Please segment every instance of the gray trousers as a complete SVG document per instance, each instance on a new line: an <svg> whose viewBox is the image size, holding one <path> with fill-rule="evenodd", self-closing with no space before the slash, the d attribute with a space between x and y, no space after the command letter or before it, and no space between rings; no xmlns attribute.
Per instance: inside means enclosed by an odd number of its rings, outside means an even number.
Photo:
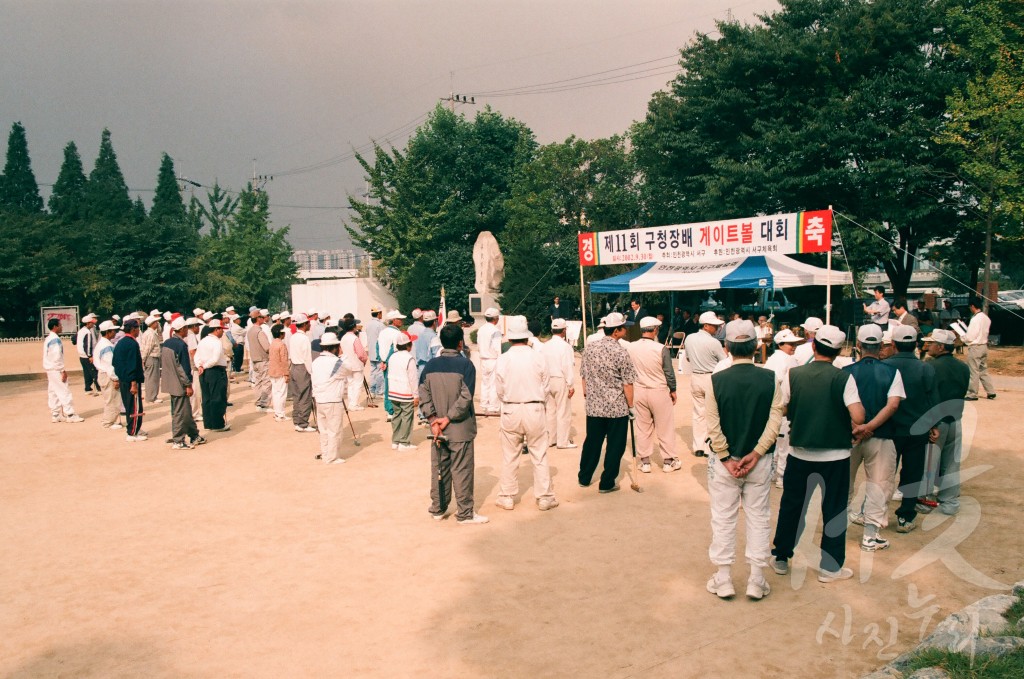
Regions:
<svg viewBox="0 0 1024 679"><path fill-rule="evenodd" d="M268 375L269 361L254 361L253 366L254 389L256 393L256 400L255 405L258 407L269 408L271 404L271 387Z"/></svg>
<svg viewBox="0 0 1024 679"><path fill-rule="evenodd" d="M171 430L171 438L176 443L184 443L186 435L193 439L198 438L199 434L197 426L193 416L190 398L186 396L172 396L170 398Z"/></svg>
<svg viewBox="0 0 1024 679"><path fill-rule="evenodd" d="M413 415L414 407L412 402L391 401L394 411L392 422L392 444L411 444L411 437L413 421Z"/></svg>
<svg viewBox="0 0 1024 679"><path fill-rule="evenodd" d="M449 506L453 491L458 506L457 519L471 519L474 513L474 441L442 443L440 447L432 443L431 448L431 466L432 476L430 513L434 515L443 514Z"/></svg>
<svg viewBox="0 0 1024 679"><path fill-rule="evenodd" d="M962 456L962 426L960 421L940 422L937 426L939 436L935 446L939 452L937 463L936 485L940 488L937 494L940 512L951 515L958 513L960 506L960 472Z"/></svg>
<svg viewBox="0 0 1024 679"><path fill-rule="evenodd" d="M292 363L290 369L290 384L294 390L293 415L294 426L305 427L309 426L309 420L312 409L311 377L304 364L296 364Z"/></svg>
<svg viewBox="0 0 1024 679"><path fill-rule="evenodd" d="M160 379L161 361L158 356L157 358L145 358L144 365L145 395L146 401L152 403L159 397Z"/></svg>
<svg viewBox="0 0 1024 679"><path fill-rule="evenodd" d="M987 345L968 345L967 350L967 362L970 372L970 379L967 397L974 398L978 397L979 391L979 381L987 395L996 394L995 389L989 376L987 367L988 349Z"/></svg>

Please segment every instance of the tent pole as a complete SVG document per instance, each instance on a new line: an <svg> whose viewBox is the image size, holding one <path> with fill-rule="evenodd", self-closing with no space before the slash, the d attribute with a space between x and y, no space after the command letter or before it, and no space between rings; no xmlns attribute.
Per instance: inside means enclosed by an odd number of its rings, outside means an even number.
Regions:
<svg viewBox="0 0 1024 679"><path fill-rule="evenodd" d="M581 260L579 265L580 273L580 281L581 303L580 305L582 321L582 327L581 338L585 347L585 342L588 335L585 291L583 265ZM578 238L581 233L578 229Z"/></svg>
<svg viewBox="0 0 1024 679"><path fill-rule="evenodd" d="M831 312L832 308L831 299L831 285L832 257L831 233L829 248L827 252L827 275L826 298L826 324L831 324ZM832 207L830 204L829 208L830 214L832 211ZM834 214L832 220L834 225Z"/></svg>

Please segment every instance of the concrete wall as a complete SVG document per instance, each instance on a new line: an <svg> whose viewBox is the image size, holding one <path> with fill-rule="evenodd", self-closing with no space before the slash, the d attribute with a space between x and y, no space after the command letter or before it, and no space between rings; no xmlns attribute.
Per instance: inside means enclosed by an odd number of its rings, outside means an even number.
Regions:
<svg viewBox="0 0 1024 679"><path fill-rule="evenodd" d="M316 308L321 314L328 313L335 319L339 319L346 313L350 312L365 322L369 318L371 305L379 304L386 310L395 308L397 304L392 292L373 278L351 278L334 280L316 280L292 286L292 297L293 313L306 312L311 308Z"/></svg>

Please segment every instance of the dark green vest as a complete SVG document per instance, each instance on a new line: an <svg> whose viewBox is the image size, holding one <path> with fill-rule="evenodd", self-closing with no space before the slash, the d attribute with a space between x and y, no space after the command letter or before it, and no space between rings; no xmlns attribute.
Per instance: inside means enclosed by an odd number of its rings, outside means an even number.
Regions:
<svg viewBox="0 0 1024 679"><path fill-rule="evenodd" d="M743 457L753 450L767 426L775 389L775 373L748 363L735 365L719 373L713 374L711 379L723 434L728 442L730 455L737 458ZM774 443L766 453L773 453L775 447Z"/></svg>
<svg viewBox="0 0 1024 679"><path fill-rule="evenodd" d="M789 373L790 395L788 414L791 424L791 445L804 448L843 449L852 447L852 424L848 409L844 403L843 393L847 380L852 379L850 375L824 361L813 361L808 364L791 369Z"/></svg>

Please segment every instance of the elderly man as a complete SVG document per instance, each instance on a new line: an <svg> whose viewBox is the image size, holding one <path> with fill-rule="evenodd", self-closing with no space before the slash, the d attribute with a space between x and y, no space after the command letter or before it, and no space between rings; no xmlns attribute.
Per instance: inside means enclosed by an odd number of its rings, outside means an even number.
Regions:
<svg viewBox="0 0 1024 679"><path fill-rule="evenodd" d="M179 450L189 449L206 442L205 438L200 435L192 411L190 398L194 388L192 381L192 370L188 347L185 341L188 330L185 325L185 319L178 317L171 322L171 337L161 345L161 389L170 396L171 433L172 449Z"/></svg>
<svg viewBox="0 0 1024 679"><path fill-rule="evenodd" d="M339 445L341 441L344 411L345 385L347 381L347 373L339 356L341 342L335 333L326 332L320 337L321 354L312 362L311 379L311 387L317 410L317 426L320 442L320 459L326 464L340 464L346 461L339 456Z"/></svg>
<svg viewBox="0 0 1024 679"><path fill-rule="evenodd" d="M270 396L269 364L271 339L267 337L264 327L268 317L260 310L255 318L253 323L246 332L245 342L249 348L250 361L252 365L253 387L256 394L255 406L259 412L271 412Z"/></svg>
<svg viewBox="0 0 1024 679"><path fill-rule="evenodd" d="M289 345L290 377L289 383L292 385L294 397L292 418L295 431L302 433L312 433L318 430L309 423L313 404L311 386L312 357L311 342L308 334L310 323L306 315L302 313L297 313L294 319L296 331L292 336Z"/></svg>
<svg viewBox="0 0 1024 679"><path fill-rule="evenodd" d="M189 353L190 364L193 372L192 378L193 390L190 402L194 418L198 421L203 421L201 389L197 387L199 383L199 374L198 367L195 361L195 353L198 348L203 322L197 317L193 316L185 320L186 333L184 337Z"/></svg>
<svg viewBox="0 0 1024 679"><path fill-rule="evenodd" d="M636 380L636 370L627 352L619 342L626 334L626 321L622 314L614 312L604 318L604 337L586 347L582 358L581 381L585 399L586 415L586 437L582 448L578 480L580 487L589 487L600 460L601 450L607 440L604 467L598 487L599 493L609 493L619 490L617 480L621 459L625 450L629 418L634 418L634 384Z"/></svg>
<svg viewBox="0 0 1024 679"><path fill-rule="evenodd" d="M772 569L782 576L789 572L788 562L805 526L805 515L812 490L821 488L821 506L824 527L821 542L821 559L818 581L828 583L853 577L852 569L844 567L846 552L846 514L850 476L850 458L855 426L864 424L864 411L854 378L831 364L845 344L846 334L838 327L824 324L816 333L813 345L814 359L810 364L798 366L790 370L788 380L782 384L783 397L792 425L791 452L786 471L774 542Z"/></svg>
<svg viewBox="0 0 1024 679"><path fill-rule="evenodd" d="M71 391L68 386L64 360L63 343L60 335L62 327L59 319L52 318L47 321L48 334L44 340L42 364L47 376L47 385L48 405L53 423L66 422L78 423L85 420L75 413Z"/></svg>
<svg viewBox="0 0 1024 679"><path fill-rule="evenodd" d="M377 353L377 342L384 325L381 320L382 310L379 305L373 304L370 310L370 318L365 327L370 366L370 374L369 383L371 395L383 396L383 379L382 360Z"/></svg>
<svg viewBox="0 0 1024 679"><path fill-rule="evenodd" d="M211 431L220 432L230 431L230 426L224 420L227 404L227 368L228 360L222 342L222 337L225 330L220 319L211 319L208 325L210 333L200 341L194 357L199 374L200 387L202 391L202 400L204 427Z"/></svg>
<svg viewBox="0 0 1024 679"><path fill-rule="evenodd" d="M98 372L98 380L103 396L104 408L100 424L105 428L120 429L119 384L112 364L114 346L111 340L119 329L112 321L104 321L99 325L100 339L97 343L94 354L94 364Z"/></svg>
<svg viewBox="0 0 1024 679"><path fill-rule="evenodd" d="M676 455L675 440L674 406L676 402L676 379L670 352L657 338L662 323L658 318L647 316L640 321L642 337L629 344L627 350L636 370L636 380L634 384L634 407L636 411L637 454L640 458L640 472L651 473L651 457L657 440L662 459L662 470L667 473L682 469L682 463Z"/></svg>
<svg viewBox="0 0 1024 679"><path fill-rule="evenodd" d="M705 395L710 385L711 375L718 363L726 358L722 345L715 336L723 322L714 312L708 311L701 314L699 321L702 330L685 336L684 347L686 358L692 369L690 377L690 387L692 403L692 451L695 456L702 458L705 454L705 441L707 434L705 419Z"/></svg>
<svg viewBox="0 0 1024 679"><path fill-rule="evenodd" d="M123 330L125 335L116 343L112 357L112 363L118 382L126 419L126 441L131 442L146 441L149 435L142 429L144 411L143 402L144 367L142 361L141 353L137 339L140 333L139 321L133 317L124 321Z"/></svg>
<svg viewBox="0 0 1024 679"><path fill-rule="evenodd" d="M804 342L803 338L797 336L787 328L774 335L774 341L778 349L764 362L763 367L773 371L775 375L776 383L780 385L788 379L789 371L797 365L794 356L796 348ZM776 487L782 488L785 469L789 448L790 423L788 418L784 416L781 422L775 449L775 461L776 465L775 480Z"/></svg>
<svg viewBox="0 0 1024 679"><path fill-rule="evenodd" d="M770 510L769 495L772 471L771 456L782 418L782 391L773 374L755 367L753 362L758 340L753 322L735 319L726 325L726 346L733 359L733 366L713 375L706 397L709 448L708 487L711 504L712 543L709 549L709 557L718 570L707 583L707 591L726 600L735 594L730 568L735 561L738 510L743 507L746 526L746 558L751 568L745 595L757 601L770 593L770 587L764 576L764 569L769 566Z"/></svg>
<svg viewBox="0 0 1024 679"><path fill-rule="evenodd" d="M483 416L499 416L499 404L496 389L496 380L495 375L496 363L501 353L502 334L497 324L500 316L498 309L493 306L485 310L484 316L485 322L477 332L477 343L480 360L481 380L481 390L480 405Z"/></svg>
<svg viewBox="0 0 1024 679"><path fill-rule="evenodd" d="M571 399L574 394L574 350L565 340L566 330L566 321L562 318L555 318L551 323L552 338L541 345L540 350L547 363L549 385L546 401L547 434L549 446L556 446L560 449L568 449L577 447L570 438L571 428Z"/></svg>
<svg viewBox="0 0 1024 679"><path fill-rule="evenodd" d="M163 403L159 397L160 389L161 351L161 343L160 320L158 316L150 315L145 320L146 329L142 334L139 342L145 374L146 394L146 401L150 403Z"/></svg>
<svg viewBox="0 0 1024 679"><path fill-rule="evenodd" d="M525 316L513 316L508 319L507 337L511 346L508 351L500 356L495 367L496 392L501 406L500 436L503 458L497 506L512 511L519 490L518 475L519 458L525 444L534 467L534 494L538 509L545 511L559 506L554 494L547 457L547 442L545 407L549 387L546 358L528 346L531 336Z"/></svg>
<svg viewBox="0 0 1024 679"><path fill-rule="evenodd" d="M426 364L435 354L434 346L437 335L436 331L437 315L432 309L421 313L420 327L417 332L410 327L409 334L416 338L413 343L413 351L416 362L417 373L421 374Z"/></svg>
<svg viewBox="0 0 1024 679"><path fill-rule="evenodd" d="M940 512L952 516L960 510L960 468L962 453L962 419L964 399L970 384L970 369L952 355L956 339L953 331L936 329L929 338L928 353L933 359L929 362L934 372L941 419L935 427L936 431L933 442L938 451L936 474L928 474L925 478L936 478L939 489L937 497Z"/></svg>
<svg viewBox="0 0 1024 679"><path fill-rule="evenodd" d="M83 374L85 391L88 395L92 396L101 394L101 389L98 383L96 369L93 363L94 359L95 338L93 334L93 329L98 319L95 314L90 313L82 318L82 326L78 331L75 343ZM95 392L92 386L96 387Z"/></svg>
<svg viewBox="0 0 1024 679"><path fill-rule="evenodd" d="M801 326L804 332L804 337L805 343L796 347L793 357L796 365L806 365L814 360L813 344L816 333L824 324L820 318L816 317L808 317Z"/></svg>

